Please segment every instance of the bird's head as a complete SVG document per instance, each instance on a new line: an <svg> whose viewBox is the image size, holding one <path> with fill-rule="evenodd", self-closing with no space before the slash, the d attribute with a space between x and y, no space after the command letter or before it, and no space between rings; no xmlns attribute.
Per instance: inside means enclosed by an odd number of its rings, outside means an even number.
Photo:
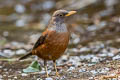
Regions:
<svg viewBox="0 0 120 80"><path fill-rule="evenodd" d="M76 11L72 11L62 10L58 10L54 12L52 17L53 17L54 20L59 21L64 21L65 18L72 15L76 13Z"/></svg>

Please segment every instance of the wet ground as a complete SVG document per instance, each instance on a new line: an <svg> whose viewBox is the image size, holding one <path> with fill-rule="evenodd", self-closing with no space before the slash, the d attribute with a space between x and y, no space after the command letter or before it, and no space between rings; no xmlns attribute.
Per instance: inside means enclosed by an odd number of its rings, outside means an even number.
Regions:
<svg viewBox="0 0 120 80"><path fill-rule="evenodd" d="M49 0L43 1L41 0L37 1L21 0L17 2L12 0L9 3L9 0L1 0L0 3L0 80L37 80L35 79L40 80L44 79L49 80L84 80L119 80L120 76L119 77L120 71L119 69L120 65L120 60L119 62L120 56L120 21L120 1L118 0L77 0L79 1L71 0L72 1L64 0L65 1ZM28 67L30 63L34 60L36 60L36 57L31 57L23 61L16 61L16 59L25 54L30 50L35 42L41 34L41 33L46 27L48 23L52 13L56 10L61 8L64 9L71 10L75 10L78 12L77 14L72 16L67 19L67 24L71 32L71 36L69 45L67 50L63 56L57 61L57 64L61 78L57 78L55 75L55 72L52 66L52 62L48 62L50 75L50 78L45 78L45 74L44 69L40 72L28 73L23 73L22 70L27 67ZM38 60L42 64L42 60Z"/></svg>

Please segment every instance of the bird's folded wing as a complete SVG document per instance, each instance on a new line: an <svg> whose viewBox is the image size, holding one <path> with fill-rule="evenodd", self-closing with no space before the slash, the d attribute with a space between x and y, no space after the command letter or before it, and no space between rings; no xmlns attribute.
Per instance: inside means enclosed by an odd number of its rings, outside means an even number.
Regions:
<svg viewBox="0 0 120 80"><path fill-rule="evenodd" d="M35 49L39 46L43 44L44 44L45 40L46 40L47 34L45 34L41 36L40 37L35 44L33 48L34 49Z"/></svg>

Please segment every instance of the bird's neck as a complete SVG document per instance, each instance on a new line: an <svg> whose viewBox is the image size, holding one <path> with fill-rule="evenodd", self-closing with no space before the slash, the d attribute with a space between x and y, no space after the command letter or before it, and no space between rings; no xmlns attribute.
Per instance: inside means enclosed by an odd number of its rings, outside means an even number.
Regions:
<svg viewBox="0 0 120 80"><path fill-rule="evenodd" d="M50 30L52 30L58 32L68 32L66 25L63 20L52 19L48 28Z"/></svg>

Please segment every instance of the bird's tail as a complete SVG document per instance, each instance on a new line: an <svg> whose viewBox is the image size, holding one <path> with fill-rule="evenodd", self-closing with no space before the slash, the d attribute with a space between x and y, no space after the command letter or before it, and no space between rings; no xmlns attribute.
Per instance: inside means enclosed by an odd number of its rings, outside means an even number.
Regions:
<svg viewBox="0 0 120 80"><path fill-rule="evenodd" d="M19 58L19 60L25 59L26 58L32 55L32 52L29 53Z"/></svg>

